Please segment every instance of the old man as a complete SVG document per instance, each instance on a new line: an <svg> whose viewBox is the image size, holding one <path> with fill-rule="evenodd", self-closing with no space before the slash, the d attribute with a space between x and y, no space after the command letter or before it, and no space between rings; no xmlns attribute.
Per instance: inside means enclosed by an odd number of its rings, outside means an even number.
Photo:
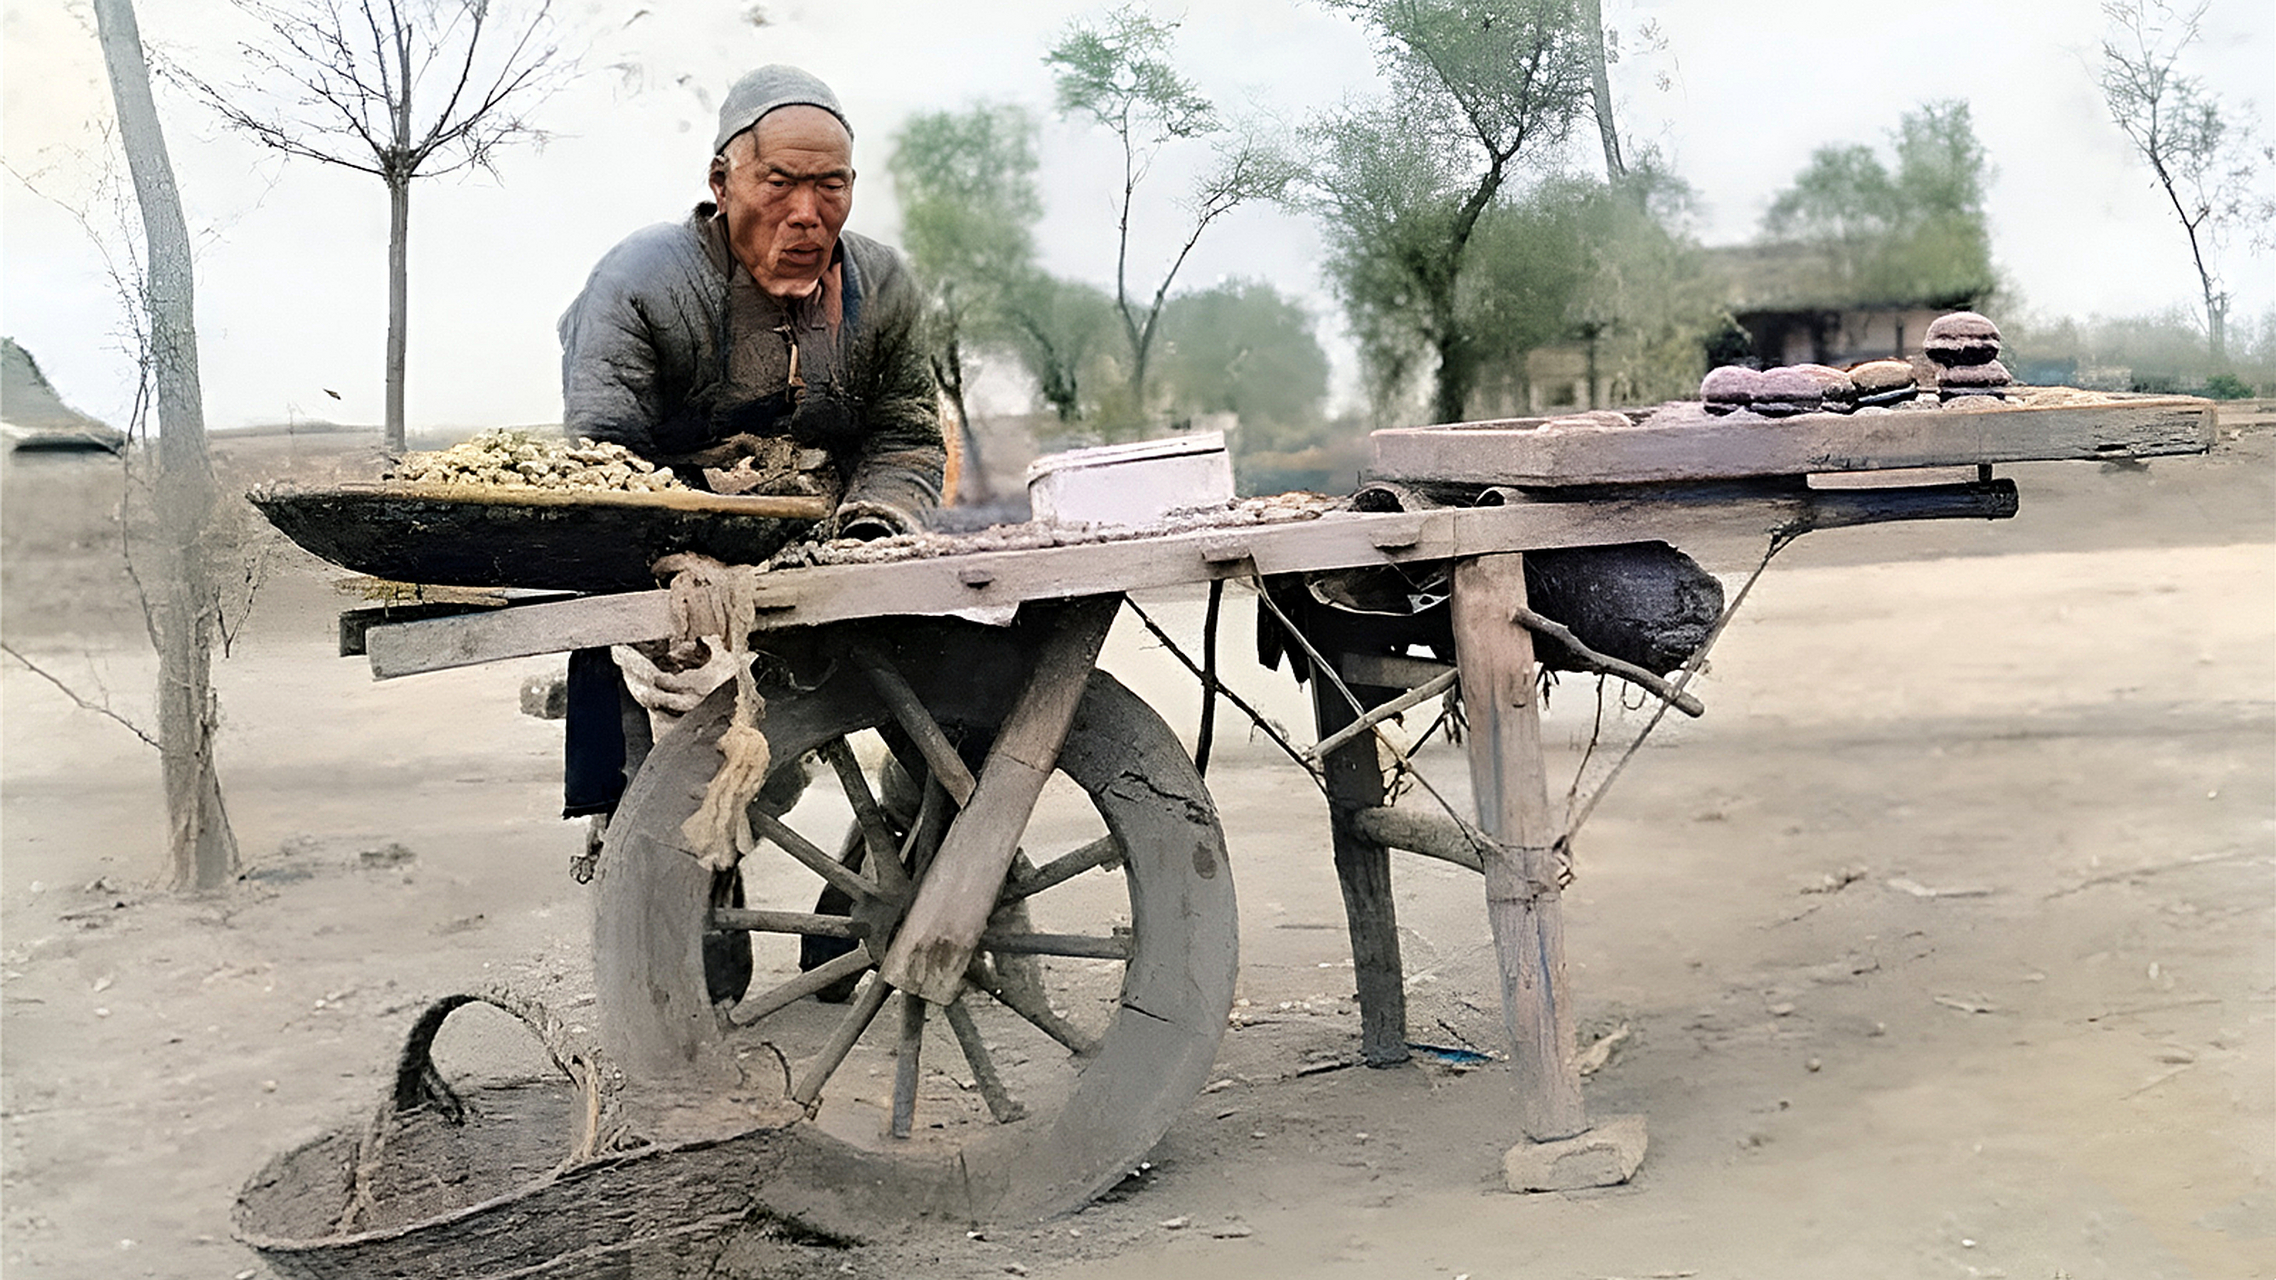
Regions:
<svg viewBox="0 0 2276 1280"><path fill-rule="evenodd" d="M868 538L912 529L938 501L945 458L935 388L920 339L922 300L906 265L894 249L844 229L853 204L852 131L832 90L805 70L776 65L750 72L732 87L722 108L708 175L712 197L684 219L639 230L605 255L560 323L566 431L624 445L697 481L760 482L770 470L803 472L803 492L824 492L837 500L826 534Z"/></svg>
<svg viewBox="0 0 2276 1280"><path fill-rule="evenodd" d="M913 530L939 501L945 458L935 387L921 339L922 299L905 261L886 245L844 230L853 198L852 130L832 89L804 70L774 64L744 75L725 97L707 176L712 196L684 219L639 230L607 253L561 320L565 431L623 445L699 484L728 491L822 493L835 503L825 536L872 538ZM646 714L623 697L624 685L607 649L571 655L565 816L609 814L648 744ZM698 696L724 675L716 662L683 673L624 654L650 704ZM578 869L589 875L591 848Z"/></svg>

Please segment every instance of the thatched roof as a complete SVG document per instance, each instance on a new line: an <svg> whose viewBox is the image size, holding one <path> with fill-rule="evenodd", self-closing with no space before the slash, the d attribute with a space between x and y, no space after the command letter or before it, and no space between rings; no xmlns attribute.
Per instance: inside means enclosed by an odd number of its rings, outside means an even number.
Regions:
<svg viewBox="0 0 2276 1280"><path fill-rule="evenodd" d="M115 451L125 444L125 434L66 404L46 379L31 354L11 338L0 338L0 422L8 427L7 435L16 448L100 448Z"/></svg>
<svg viewBox="0 0 2276 1280"><path fill-rule="evenodd" d="M1725 306L1735 314L1772 311L1833 311L1903 309L1961 309L1981 301L1980 292L1896 287L1849 280L1835 256L1825 247L1800 242L1760 243L1709 248L1704 251L1709 274L1720 281Z"/></svg>

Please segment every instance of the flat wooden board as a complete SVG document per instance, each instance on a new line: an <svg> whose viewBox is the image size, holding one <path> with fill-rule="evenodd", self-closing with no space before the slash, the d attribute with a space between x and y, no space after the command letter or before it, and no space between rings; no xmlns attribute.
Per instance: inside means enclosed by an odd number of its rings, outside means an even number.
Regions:
<svg viewBox="0 0 2276 1280"><path fill-rule="evenodd" d="M2117 395L2060 388L2017 388L2013 399L1976 398L1940 406L1931 399L1848 414L1814 413L1776 420L1745 412L1715 418L1694 404L1667 405L1639 424L1614 426L1554 419L1522 419L1381 430L1372 433L1374 476L1384 480L1522 486L1559 486L1717 479L2074 459L2102 460L2206 452L2217 439L2213 402L2194 397Z"/></svg>
<svg viewBox="0 0 2276 1280"><path fill-rule="evenodd" d="M1115 541L769 571L757 586L761 628L806 625L869 617L1009 610L1027 601L1071 598L1267 574L1434 561L1506 551L1661 540L1689 547L1736 541L1756 548L1773 530L1855 523L1844 497L1794 488L1727 484L1565 501L1521 501L1493 506L1386 513L1337 512L1312 519L1155 535ZM657 589L370 627L366 643L375 677L386 678L501 659L661 638L670 633L668 593Z"/></svg>

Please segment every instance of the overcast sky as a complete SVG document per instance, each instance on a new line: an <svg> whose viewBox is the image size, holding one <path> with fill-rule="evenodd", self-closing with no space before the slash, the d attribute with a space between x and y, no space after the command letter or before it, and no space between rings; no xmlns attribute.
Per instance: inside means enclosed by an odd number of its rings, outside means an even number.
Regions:
<svg viewBox="0 0 2276 1280"><path fill-rule="evenodd" d="M679 216L700 197L718 97L739 72L770 60L803 64L835 85L857 130L854 228L892 240L898 227L885 161L896 125L911 112L991 99L1028 103L1049 119L1050 83L1039 57L1069 21L1104 7L1079 0L999 0L986 4L844 0L559 0L574 40L589 45L585 76L542 110L552 141L504 155L499 172L422 181L412 193L409 414L413 429L558 420L557 318L600 253L636 226ZM1995 263L2032 315L2130 314L2194 305L2199 292L2178 227L2104 113L2091 74L2102 24L2098 0L1976 0L1848 7L1810 0L1603 0L1625 54L1613 74L1626 143L1655 145L1702 197L1696 233L1710 245L1748 239L1773 194L1828 142L1882 145L1904 111L1932 98L1965 98L1995 169L1988 202ZM303 161L282 161L218 130L210 114L161 85L160 104L190 220L199 237L198 316L208 420L216 428L310 417L371 423L382 414L387 201L377 179ZM0 0L0 144L11 172L0 181L0 329L30 348L68 401L121 422L132 398L132 368L119 351L120 303L85 232L60 205L87 205L110 105L86 5L75 0ZM1376 87L1374 57L1362 30L1302 0L1198 0L1182 10L1181 63L1228 110L1266 110L1288 119ZM1114 160L1105 134L1051 119L1044 134L1044 254L1051 270L1112 284ZM1188 262L1179 284L1201 286L1230 274L1262 278L1313 306L1348 394L1353 362L1319 272L1320 237L1302 217L1260 207L1227 218ZM2269 133L2276 88L2276 7L2265 0L2214 0L2190 65ZM144 0L144 38L215 78L228 78L240 21L225 0ZM2225 256L2239 316L2276 308L2276 266L2238 243ZM1145 221L1132 276L1153 281L1169 251L1169 218ZM1155 174L1157 208L1172 193L1182 165L1171 156ZM1574 148L1573 167L1599 164L1593 150Z"/></svg>

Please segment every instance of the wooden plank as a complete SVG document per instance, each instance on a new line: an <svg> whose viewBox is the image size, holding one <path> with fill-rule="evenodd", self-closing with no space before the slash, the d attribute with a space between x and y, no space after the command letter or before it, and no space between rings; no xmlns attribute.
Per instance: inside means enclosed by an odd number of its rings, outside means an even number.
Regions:
<svg viewBox="0 0 2276 1280"><path fill-rule="evenodd" d="M2206 452L2218 438L2212 402L2192 397L2101 397L2091 404L2077 401L2088 394L2064 390L2060 396L2043 391L2015 402L1806 414L1779 420L1744 414L1694 417L1635 426L1545 425L1534 419L1381 430L1372 433L1373 474L1394 481L1553 486L1672 481L2073 459L2112 459Z"/></svg>
<svg viewBox="0 0 2276 1280"><path fill-rule="evenodd" d="M894 562L787 569L768 574L759 591L762 627L815 624L886 615L922 615L1170 586L1265 573L1395 564L1524 548L1597 545L1649 539L1690 542L1711 538L1758 538L1809 515L1809 493L1724 490L1700 494L1662 494L1401 513L1338 512L1316 520L1250 527L1240 532L1252 559L1210 560L1202 552L1226 535L1222 529L1075 546L1000 551ZM487 614L373 626L366 637L374 676L383 679L501 659L662 638L671 634L667 591L612 594L499 610Z"/></svg>
<svg viewBox="0 0 2276 1280"><path fill-rule="evenodd" d="M1251 558L1211 562L1199 550L1222 529L1099 543L773 571L757 585L761 629L892 615L928 615L1187 584L1248 575L1411 563L1522 550L1663 540L1697 550L1732 543L1758 544L1772 532L1900 519L2003 516L2014 511L2013 484L1999 480L2003 502L1969 487L1851 491L1726 482L1589 495L1585 500L1518 500L1495 506L1386 513L1347 512L1243 530ZM662 638L670 634L668 592L658 590L514 607L485 614L373 626L366 637L375 678L381 679L502 659Z"/></svg>
<svg viewBox="0 0 2276 1280"><path fill-rule="evenodd" d="M556 603L498 609L479 614L368 626L364 643L375 679L381 679L505 659L663 638L672 631L668 593L662 590L580 598Z"/></svg>
<svg viewBox="0 0 2276 1280"><path fill-rule="evenodd" d="M1513 1043L1513 1062L1525 1135L1538 1143L1572 1137L1589 1129L1574 1058L1575 1020L1566 980L1560 895L1552 846L1561 833L1549 807L1541 747L1537 680L1531 633L1510 619L1526 601L1522 555L1508 554L1464 560L1455 565L1451 610L1469 730L1468 755L1481 828L1494 840L1482 853L1488 913L1500 967L1505 1023Z"/></svg>
<svg viewBox="0 0 2276 1280"><path fill-rule="evenodd" d="M1084 600L1069 608L1042 649L1025 688L997 734L968 805L957 814L882 963L881 974L894 987L946 1005L960 993L969 963L994 908L1036 800L1050 775L1121 599L1117 595Z"/></svg>

